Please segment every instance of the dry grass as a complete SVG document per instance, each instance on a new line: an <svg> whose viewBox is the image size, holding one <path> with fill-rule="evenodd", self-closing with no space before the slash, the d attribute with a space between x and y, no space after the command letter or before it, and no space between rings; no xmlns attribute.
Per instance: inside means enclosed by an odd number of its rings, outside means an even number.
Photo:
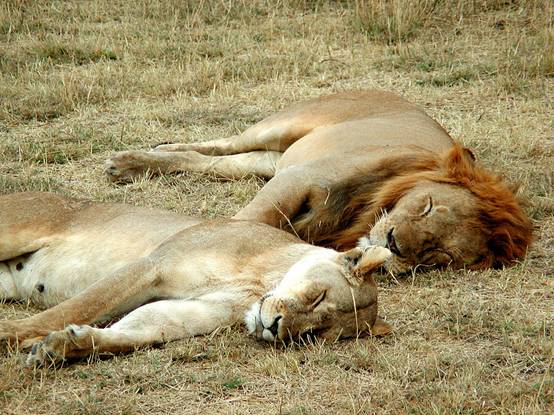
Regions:
<svg viewBox="0 0 554 415"><path fill-rule="evenodd" d="M553 7L550 1L374 0L331 2L321 0L209 1L40 1L6 0L0 6L0 193L26 189L51 190L74 196L155 206L206 217L230 215L249 201L262 184L256 180L220 182L193 174L137 182L127 187L116 187L104 182L100 164L113 150L143 148L165 141L203 140L232 134L291 102L335 91L360 88L381 88L395 91L422 105L456 137L473 148L483 163L519 182L537 226L537 239L526 260L514 268L500 271L428 273L394 283L384 277L380 279L382 312L397 328L391 337L277 349L249 340L240 327L226 328L209 337L186 340L109 359L94 359L56 370L22 369L23 356L15 352L0 355L0 408L2 413L283 413L287 414L388 413L552 413L554 406L554 262L554 118ZM20 304L0 304L0 319L24 316L37 311Z"/></svg>

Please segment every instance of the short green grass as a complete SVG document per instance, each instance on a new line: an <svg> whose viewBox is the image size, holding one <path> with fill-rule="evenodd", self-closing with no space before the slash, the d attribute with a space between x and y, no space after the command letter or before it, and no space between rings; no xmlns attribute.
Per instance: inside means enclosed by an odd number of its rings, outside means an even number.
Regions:
<svg viewBox="0 0 554 415"><path fill-rule="evenodd" d="M102 161L116 150L147 148L161 142L203 140L231 135L293 102L337 91L366 88L390 89L419 104L476 153L482 163L518 183L536 227L536 240L526 259L510 270L431 272L395 281L379 276L381 311L397 330L386 338L274 348L248 338L241 327L223 328L210 336L180 341L122 356L93 358L61 369L23 369L24 354L11 350L0 355L0 407L3 414L52 413L164 413L398 414L551 413L554 407L554 261L554 112L553 9L551 1L479 0L358 0L335 2L319 0L193 1L40 1L10 0L0 3L0 191L49 190L76 197L160 207L203 217L230 216L248 202L264 183L259 180L221 181L195 174L138 181L126 187L111 186L102 175ZM7 303L0 305L0 318L18 318L38 311L31 306Z"/></svg>

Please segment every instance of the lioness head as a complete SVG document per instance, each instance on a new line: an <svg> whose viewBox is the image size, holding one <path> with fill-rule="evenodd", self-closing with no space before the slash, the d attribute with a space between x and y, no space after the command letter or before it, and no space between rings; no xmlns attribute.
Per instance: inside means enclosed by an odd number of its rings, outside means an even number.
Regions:
<svg viewBox="0 0 554 415"><path fill-rule="evenodd" d="M377 288L371 273L388 259L391 254L388 249L381 247L363 247L341 253L331 250L322 250L297 262L287 273L276 288L262 297L248 312L245 319L249 332L259 338L268 341L284 341L297 339L303 335L310 333L326 339L335 340L339 338L356 336L363 333L383 334L389 331L391 327L377 318Z"/></svg>
<svg viewBox="0 0 554 415"><path fill-rule="evenodd" d="M443 156L436 169L397 177L388 182L380 191L382 213L369 232L369 236L362 244L378 245L389 248L394 255L384 266L393 273L402 273L417 267L445 267L478 269L508 265L525 254L531 239L532 227L511 191L499 178L488 173L474 165L473 156L466 150L458 146Z"/></svg>

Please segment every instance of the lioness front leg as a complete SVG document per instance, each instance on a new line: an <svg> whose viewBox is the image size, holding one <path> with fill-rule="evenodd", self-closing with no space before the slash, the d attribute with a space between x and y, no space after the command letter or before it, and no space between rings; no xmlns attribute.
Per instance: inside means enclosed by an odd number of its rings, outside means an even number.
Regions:
<svg viewBox="0 0 554 415"><path fill-rule="evenodd" d="M125 151L116 154L108 159L105 164L105 171L110 181L121 183L129 182L136 178L148 173L153 174L163 174L190 171L216 175L217 177L229 179L238 179L248 176L256 176L270 179L275 173L277 162L281 156L281 152L269 151L256 151L226 156L207 156L194 151L174 152Z"/></svg>
<svg viewBox="0 0 554 415"><path fill-rule="evenodd" d="M27 365L40 365L58 362L68 358L77 358L87 356L93 352L104 353L113 353L126 352L142 346L152 345L202 334L209 334L218 327L235 323L242 315L233 310L231 301L243 301L235 298L225 299L225 294L204 296L196 300L162 300L142 306L132 312L111 327L102 329L86 326L69 325L65 330L52 332L41 341L34 344L27 360Z"/></svg>
<svg viewBox="0 0 554 415"><path fill-rule="evenodd" d="M145 258L125 267L113 274L101 279L77 295L49 309L25 319L0 322L0 340L5 340L23 347L55 330L60 330L70 323L79 324L86 324L107 319L133 309L154 297L156 285L160 282L161 277L154 264L151 260Z"/></svg>

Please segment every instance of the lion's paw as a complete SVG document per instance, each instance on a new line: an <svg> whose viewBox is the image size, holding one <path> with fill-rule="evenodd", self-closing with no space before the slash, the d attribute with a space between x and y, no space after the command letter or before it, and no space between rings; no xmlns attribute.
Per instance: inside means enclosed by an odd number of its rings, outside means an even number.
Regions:
<svg viewBox="0 0 554 415"><path fill-rule="evenodd" d="M153 148L152 151L159 152L173 152L186 151L187 149L185 144L175 143L160 143Z"/></svg>
<svg viewBox="0 0 554 415"><path fill-rule="evenodd" d="M91 331L93 329L89 326L68 325L64 330L52 332L41 341L34 343L26 361L26 365L32 367L54 365L63 362L66 358L86 355L92 351L93 347Z"/></svg>

